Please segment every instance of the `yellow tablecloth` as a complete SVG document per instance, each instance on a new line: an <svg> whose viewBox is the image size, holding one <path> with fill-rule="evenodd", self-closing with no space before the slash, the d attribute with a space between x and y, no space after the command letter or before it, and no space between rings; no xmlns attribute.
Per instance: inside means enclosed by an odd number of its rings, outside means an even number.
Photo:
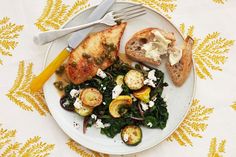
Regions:
<svg viewBox="0 0 236 157"><path fill-rule="evenodd" d="M136 154L136 156L144 157L152 157L156 156L167 157L173 156L178 157L192 156L201 157L216 157L220 156L227 157L232 157L236 156L236 70L236 48L234 41L236 38L236 20L235 16L236 0L132 0L130 1L141 2L157 10L167 16L186 35L188 34L195 38L194 59L196 64L197 80L197 88L196 95L191 108L185 120L175 132L168 139L157 146L146 151ZM60 129L50 114L44 101L42 92L32 93L28 90L29 84L33 77L41 71L43 60L47 46L39 47L33 44L32 39L32 35L38 32L53 29L57 29L62 25L73 15L89 6L97 4L101 0L33 0L9 0L7 1L1 0L0 11L0 92L0 157L10 156L23 157L50 156L54 157L58 156L62 157L75 156L90 157L110 156L91 151L75 143L65 134Z"/></svg>

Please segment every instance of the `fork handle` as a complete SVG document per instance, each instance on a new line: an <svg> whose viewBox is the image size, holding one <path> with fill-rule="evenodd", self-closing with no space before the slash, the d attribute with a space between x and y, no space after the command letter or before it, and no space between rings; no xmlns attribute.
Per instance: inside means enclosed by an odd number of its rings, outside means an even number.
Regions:
<svg viewBox="0 0 236 157"><path fill-rule="evenodd" d="M102 21L100 20L96 20L96 21L85 24L80 25L78 26L66 28L57 30L53 30L45 32L42 32L36 35L33 40L34 40L34 42L38 45L43 45L59 38L76 31L90 27L100 23Z"/></svg>

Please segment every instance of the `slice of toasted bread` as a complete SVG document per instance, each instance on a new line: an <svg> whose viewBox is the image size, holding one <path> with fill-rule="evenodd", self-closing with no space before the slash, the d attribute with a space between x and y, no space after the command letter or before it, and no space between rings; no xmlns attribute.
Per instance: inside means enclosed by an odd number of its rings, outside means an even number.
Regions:
<svg viewBox="0 0 236 157"><path fill-rule="evenodd" d="M79 46L71 53L67 63L66 70L67 75L70 81L74 83L75 84L79 84L83 82L96 75L97 71L99 68L104 70L105 69L110 66L113 62L114 58L116 58L118 54L120 45L120 41L127 23L121 23L120 25L114 26L100 32L90 34L87 38L83 40ZM113 45L113 46L112 50L109 50L109 54L108 55L106 46L109 45Z"/></svg>
<svg viewBox="0 0 236 157"><path fill-rule="evenodd" d="M158 66L161 62L160 61L156 61L152 58L145 57L145 50L141 49L142 46L147 43L152 42L155 36L152 32L154 30L158 30L165 38L170 40L174 43L175 42L175 38L173 33L166 32L160 29L156 28L146 28L134 34L131 38L127 43L125 48L125 52L128 57L133 60L140 62L147 63Z"/></svg>
<svg viewBox="0 0 236 157"><path fill-rule="evenodd" d="M187 79L190 72L193 64L192 59L192 50L194 42L194 40L189 36L185 39L184 46L184 47L182 51L182 57L179 63L176 64L172 66L171 65L168 61L166 64L167 69L169 73L173 82L176 86L181 86L185 81Z"/></svg>

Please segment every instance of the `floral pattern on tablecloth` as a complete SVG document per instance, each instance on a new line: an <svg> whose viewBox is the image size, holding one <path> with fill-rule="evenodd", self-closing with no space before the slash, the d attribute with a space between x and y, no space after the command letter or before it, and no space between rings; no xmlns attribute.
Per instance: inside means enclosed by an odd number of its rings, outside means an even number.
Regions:
<svg viewBox="0 0 236 157"><path fill-rule="evenodd" d="M5 113L0 115L1 123L4 125L0 125L0 157L11 156L9 157L62 156L70 156L93 157L108 157L109 155L92 151L85 148L71 139L66 135L62 133L51 116L45 102L42 90L33 94L29 89L29 84L35 76L37 68L37 74L40 70L37 67L36 60L43 60L43 58L28 56L27 51L34 51L40 48L40 53L35 52L35 56L43 53L40 47L33 47L31 42L24 42L25 35L33 33L61 28L73 15L85 9L99 3L95 0L58 0L25 1L16 7L24 7L28 4L38 3L34 7L25 9L10 9L14 4L7 5L8 0L0 5L9 9L4 13L4 8L0 9L1 14L0 21L0 65L1 70L5 68L14 66L15 71L2 70L10 75L5 80L0 82L0 110ZM208 97L203 98L201 94L206 90L212 89L216 90L215 86L209 85L214 81L219 81L223 74L231 76L228 64L233 64L232 62L235 49L234 40L236 39L233 25L233 16L229 10L232 6L236 7L235 1L221 0L201 0L197 1L181 0L126 0L133 2L141 3L163 14L175 24L180 26L180 30L184 36L190 35L195 41L193 53L197 76L197 90L196 97L193 101L190 109L185 119L176 131L165 142L161 143L161 148L175 149L175 156L190 156L227 157L236 156L235 147L236 135L217 131L223 127L234 126L226 131L235 130L236 125L231 124L232 119L236 119L236 104L235 99L224 99L227 95L220 94L216 96L223 98L225 103L216 98L219 101L208 101ZM230 19L232 26L231 33L227 33L230 26L226 24L224 30L220 29L216 25L208 30L204 30L204 22L199 24L197 19L189 20L187 14L195 15L200 14L199 10L203 11L206 16L210 14L218 9L232 16L227 16L223 19L218 20L218 13L217 18L213 16L208 20L216 20L220 26L220 20L226 22ZM154 156L161 151L161 156L170 156L158 146L140 154L138 153L134 156ZM216 125L219 119L227 117L229 114L232 118L227 123L220 126ZM37 128L33 133L28 132L29 127L22 131L23 126L33 127ZM30 14L20 14L23 12L27 12L29 9L33 15L31 20L27 19ZM16 123L9 123L5 124L13 117ZM14 12L22 16L16 17L10 12ZM202 4L204 4L203 10L197 8ZM201 152L193 152L197 147ZM29 123L30 119L34 119L34 123ZM224 111L228 113L224 115L220 114ZM48 130L55 132L43 133ZM231 94L235 93L231 87ZM28 118L21 119L21 115ZM227 84L230 80L223 81ZM179 20L178 15L183 19ZM13 82L10 81L13 75ZM209 8L206 11L204 7ZM8 128L17 128L12 130ZM187 9L192 6L191 10ZM213 11L211 7L215 7ZM18 125L20 123L24 126Z"/></svg>
<svg viewBox="0 0 236 157"><path fill-rule="evenodd" d="M191 106L190 110L188 113L188 114L184 120L178 128L168 139L169 141L173 141L173 140L177 141L180 146L186 146L188 145L193 146L192 138L202 138L204 137L200 133L203 132L207 129L208 123L207 125L207 121L209 117L212 113L213 112L213 108L209 108L202 105L201 105L199 100L198 99L194 99Z"/></svg>
<svg viewBox="0 0 236 157"><path fill-rule="evenodd" d="M11 51L15 49L18 44L17 39L18 38L19 38L20 33L23 29L24 26L23 25L19 25L12 22L11 22L9 17L2 17L4 18L0 19L0 57L1 55L0 61L0 65L3 64L3 57L7 57L12 56L12 52Z"/></svg>
<svg viewBox="0 0 236 157"><path fill-rule="evenodd" d="M0 125L0 157L37 157L35 156L42 157L46 157L50 155L51 151L53 151L55 145L53 144L49 144L41 140L41 137L37 136L36 136L29 138L24 142L23 143L15 140L16 135L17 131L15 130L10 130L3 128Z"/></svg>
<svg viewBox="0 0 236 157"><path fill-rule="evenodd" d="M83 10L88 7L89 7L88 0L81 0L77 1L75 0L73 5L69 6L69 5L63 3L62 0L47 0L47 3L44 8L43 12L40 17L39 17L35 23L36 27L40 30L43 31L47 31L51 29L58 29L75 14L82 10Z"/></svg>
<svg viewBox="0 0 236 157"><path fill-rule="evenodd" d="M209 150L208 157L223 157L225 152L225 150L226 140L222 140L219 142L217 142L217 138L215 137L211 139Z"/></svg>
<svg viewBox="0 0 236 157"><path fill-rule="evenodd" d="M38 92L32 92L29 87L30 83L33 79L35 77L32 72L33 64L33 63L26 64L23 60L19 64L17 76L15 81L12 87L6 95L12 102L17 105L24 110L29 111L37 111L40 115L44 116L49 112L48 108L44 99L44 96L42 90L41 90Z"/></svg>
<svg viewBox="0 0 236 157"><path fill-rule="evenodd" d="M227 0L211 0L214 2L218 4L222 4L226 3Z"/></svg>
<svg viewBox="0 0 236 157"><path fill-rule="evenodd" d="M226 62L227 58L227 54L230 49L233 45L234 44L234 40L229 40L225 38L221 37L219 32L213 32L208 34L203 38L202 39L194 35L194 31L195 27L190 25L187 29L186 26L183 22L180 26L180 31L186 36L188 35L194 38L193 58L194 58L196 68L196 72L198 76L202 79L206 79L208 78L213 79L213 77L211 73L211 71L222 71L221 65L222 65Z"/></svg>

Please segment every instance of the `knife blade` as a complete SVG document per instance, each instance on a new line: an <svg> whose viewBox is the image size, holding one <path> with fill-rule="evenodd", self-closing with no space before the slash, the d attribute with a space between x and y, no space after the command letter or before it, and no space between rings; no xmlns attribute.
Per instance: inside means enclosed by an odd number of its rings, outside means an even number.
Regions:
<svg viewBox="0 0 236 157"><path fill-rule="evenodd" d="M44 84L56 70L66 59L73 50L74 49L78 46L89 33L90 31L91 33L92 28L86 28L88 29L81 30L74 33L71 36L68 40L68 46L60 52L60 54L43 70L38 76L33 79L30 85L30 88L32 92L34 92L40 90L43 86ZM105 0L99 4L89 16L87 19L87 22L92 22L90 21L98 20L105 15L105 14L109 9L115 2L115 0Z"/></svg>

